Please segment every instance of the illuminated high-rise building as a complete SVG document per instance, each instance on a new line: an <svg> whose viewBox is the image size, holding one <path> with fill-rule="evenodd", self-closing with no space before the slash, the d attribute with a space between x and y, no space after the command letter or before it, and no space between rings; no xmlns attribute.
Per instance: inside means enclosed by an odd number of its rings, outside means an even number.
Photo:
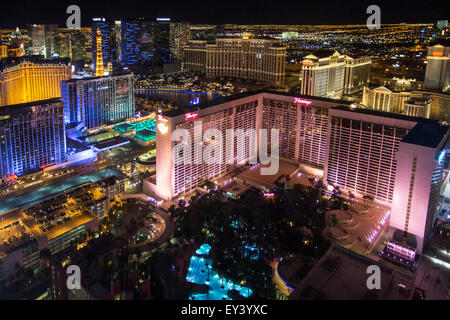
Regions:
<svg viewBox="0 0 450 320"><path fill-rule="evenodd" d="M205 72L206 68L206 46L207 42L202 40L190 40L185 46L183 51L183 69L187 70L196 71L200 71Z"/></svg>
<svg viewBox="0 0 450 320"><path fill-rule="evenodd" d="M371 63L371 58L366 56L364 57L354 58L347 56L345 58L345 64L344 87L344 94L347 95L353 94L362 91L364 86L366 86L369 82L370 67Z"/></svg>
<svg viewBox="0 0 450 320"><path fill-rule="evenodd" d="M91 28L60 28L56 31L46 33L46 45L47 57L58 57L63 58L67 57L71 59L72 62L78 61L82 61L86 64L90 64L92 61L92 49ZM94 47L95 45L95 38L94 40Z"/></svg>
<svg viewBox="0 0 450 320"><path fill-rule="evenodd" d="M191 140L194 135L195 121L202 121L202 133L211 128L218 129L224 138L228 129L256 130L256 141L260 141L259 129L279 129L279 156L283 161L300 164L304 167L313 167L315 172L323 171L323 183L328 186L339 186L342 191L351 192L358 198L373 196L375 205L381 205L390 209L391 227L387 233L389 248L410 253L413 258L422 252L424 243L429 232L433 215L436 211L439 197L439 188L442 184L443 165L450 135L450 128L435 120L351 107L349 102L324 98L307 96L296 97L261 91L242 94L226 101L211 102L200 104L196 110L173 110L158 116L156 144L156 177L144 180L144 193L163 199L172 199L194 190L198 184L205 180L215 181L242 165L225 158L220 163L192 162L201 152L191 143L191 163L176 163L172 157L175 147L181 141L172 141L172 131L182 128L189 130ZM251 157L249 150L251 140L246 139L241 144L233 142L233 156L241 156L244 163L248 163ZM407 239L414 239L414 246L408 240L404 245L394 234L396 230L408 235ZM229 149L223 145L223 154L227 155ZM271 148L271 141L269 137L267 151ZM204 144L209 145L211 141L205 140Z"/></svg>
<svg viewBox="0 0 450 320"><path fill-rule="evenodd" d="M165 18L161 17L156 19L154 30L154 43L156 51L156 57L155 62L157 66L162 66L170 61L170 18Z"/></svg>
<svg viewBox="0 0 450 320"><path fill-rule="evenodd" d="M58 26L53 24L45 24L47 25L39 24L33 24L27 26L28 35L31 39L31 47L27 47L28 54L33 55L41 55L47 58L49 58L47 47L50 49L54 46L53 35L58 32Z"/></svg>
<svg viewBox="0 0 450 320"><path fill-rule="evenodd" d="M102 43L101 49L102 49L103 64L103 68L106 68L108 63L112 63L114 67L118 62L119 62L117 52L118 45L116 41L117 40L116 33L116 21L110 21L104 18L93 18L91 28L92 50L92 61L94 65L94 70L96 69L97 49L96 42L98 34L98 29L100 30Z"/></svg>
<svg viewBox="0 0 450 320"><path fill-rule="evenodd" d="M96 64L95 75L96 77L103 76L104 74L103 56L102 53L102 45L101 41L102 41L100 29L97 29L96 45L97 49Z"/></svg>
<svg viewBox="0 0 450 320"><path fill-rule="evenodd" d="M8 50L7 50L8 48L6 42L5 43L1 37L0 35L0 59L5 58L8 56Z"/></svg>
<svg viewBox="0 0 450 320"><path fill-rule="evenodd" d="M344 191L350 191L358 197L368 195L373 197L375 202L391 208L391 226L390 239L394 238L394 229L412 234L415 241L414 246L409 240L407 247L413 255L422 251L424 242L430 229L432 218L437 208L440 187L442 183L442 167L449 136L449 126L440 126L439 121L370 110L340 106L329 109L330 127L324 177L324 182L339 187ZM398 241L394 240L395 244L390 247L402 246Z"/></svg>
<svg viewBox="0 0 450 320"><path fill-rule="evenodd" d="M345 56L336 51L332 51L327 49L320 49L313 53L306 56L302 62L301 83L300 94L314 96L341 99L343 95L344 91L345 60Z"/></svg>
<svg viewBox="0 0 450 320"><path fill-rule="evenodd" d="M150 19L126 19L121 21L121 48L122 64L136 71L157 70L162 70L163 65L169 61L170 57L170 45L169 41L170 27L170 18L157 18L156 20Z"/></svg>
<svg viewBox="0 0 450 320"><path fill-rule="evenodd" d="M429 107L429 118L447 122L450 123L450 94L433 90L415 90L411 91L395 90L386 86L383 86L372 89L364 86L362 104L365 108L388 112L413 115L417 114L427 118L428 111L426 111ZM423 115L421 112L417 113L410 108L409 110L405 110L407 101L411 99L416 99L430 101L431 104L426 106ZM414 110L418 111L422 108L414 108Z"/></svg>
<svg viewBox="0 0 450 320"><path fill-rule="evenodd" d="M26 38L22 33L18 27L13 31L12 31L10 36L9 43L7 46L7 57L21 57L25 55L25 48Z"/></svg>
<svg viewBox="0 0 450 320"><path fill-rule="evenodd" d="M435 46L428 47L427 59L427 63L425 77L424 88L442 91L446 91L450 89L450 46L446 46L439 44L433 45Z"/></svg>
<svg viewBox="0 0 450 320"><path fill-rule="evenodd" d="M205 71L206 77L211 79L221 77L227 77L248 80L255 80L259 82L277 85L284 85L286 47L277 46L275 42L271 40L251 39L217 39L215 44L209 44L205 41L191 41L189 45L185 46L184 69Z"/></svg>
<svg viewBox="0 0 450 320"><path fill-rule="evenodd" d="M0 65L0 105L10 105L48 99L61 96L60 89L60 82L72 78L69 59L60 59L44 60L34 57L21 57L19 58L13 58L3 59Z"/></svg>
<svg viewBox="0 0 450 320"><path fill-rule="evenodd" d="M28 48L28 50L29 54L36 55L45 55L45 25L41 24L37 25L38 24L28 25L28 34L30 35L32 43L31 42L32 46Z"/></svg>
<svg viewBox="0 0 450 320"><path fill-rule="evenodd" d="M429 95L423 95L423 97L414 97L404 102L403 112L405 115L418 117L429 118L430 118L430 116L432 100Z"/></svg>
<svg viewBox="0 0 450 320"><path fill-rule="evenodd" d="M404 102L411 98L411 92L407 91L397 91L383 86L372 89L364 86L363 93L362 103L366 108L388 112L397 113L402 113L404 104Z"/></svg>
<svg viewBox="0 0 450 320"><path fill-rule="evenodd" d="M191 38L190 25L187 23L170 23L170 50L172 58L178 60L183 61L184 49L185 46Z"/></svg>
<svg viewBox="0 0 450 320"><path fill-rule="evenodd" d="M58 98L51 99L20 104L4 106L0 108L0 177L2 178L13 175L22 175L49 166L58 164L65 161L66 153L66 142L63 118L64 113L62 99Z"/></svg>
<svg viewBox="0 0 450 320"><path fill-rule="evenodd" d="M88 129L94 128L124 120L133 117L135 112L134 99L134 92L133 85L134 81L133 74L119 74L111 76L100 77L81 79L75 79L67 81L63 81L61 85L61 94L64 101L64 119L65 123L82 123Z"/></svg>
<svg viewBox="0 0 450 320"><path fill-rule="evenodd" d="M215 179L235 169L237 164L224 163L207 165L203 164L178 164L174 163L171 156L175 142L170 140L173 131L180 128L187 129L193 137L194 120L202 121L204 131L210 128L219 129L225 138L227 129L241 129L245 131L249 129L279 129L280 158L293 163L301 162L318 170L324 169L328 129L329 125L328 114L330 108L343 104L348 105L350 102L305 96L295 97L266 92L248 92L230 101L208 106L192 112L183 112L183 110L175 110L159 116L157 122L156 153L156 165L157 169L156 184L147 183L144 187L148 192L153 192L158 196L164 199L171 199L181 193L191 191L202 181L206 179ZM248 162L250 157L249 146L250 141L246 140L244 144L234 144L234 156L241 156L244 162ZM269 133L267 143L269 151L272 140Z"/></svg>

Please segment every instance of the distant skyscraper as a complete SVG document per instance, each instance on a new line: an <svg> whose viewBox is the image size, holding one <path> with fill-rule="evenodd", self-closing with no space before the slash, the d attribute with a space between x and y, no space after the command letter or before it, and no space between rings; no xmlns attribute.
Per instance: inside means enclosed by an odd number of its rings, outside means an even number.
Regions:
<svg viewBox="0 0 450 320"><path fill-rule="evenodd" d="M25 55L25 42L26 38L21 32L19 28L17 26L16 30L11 33L9 47L8 45L7 52L7 56L10 57L21 57Z"/></svg>
<svg viewBox="0 0 450 320"><path fill-rule="evenodd" d="M259 82L280 85L284 84L284 77L286 48L279 46L272 40L250 39L217 39L215 44L209 44L205 41L192 41L185 47L184 68L188 70L195 70L204 71L207 78L228 77L249 80L255 80Z"/></svg>
<svg viewBox="0 0 450 320"><path fill-rule="evenodd" d="M86 128L95 128L100 126L117 122L134 116L135 109L134 104L133 74L122 74L120 75L63 81L61 85L61 94L64 101L64 119L65 123L83 123Z"/></svg>
<svg viewBox="0 0 450 320"><path fill-rule="evenodd" d="M170 50L172 59L183 61L183 54L185 46L191 38L190 25L187 23L170 23Z"/></svg>
<svg viewBox="0 0 450 320"><path fill-rule="evenodd" d="M59 164L65 160L66 145L64 124L63 121L63 101L59 98L54 98L48 100L38 101L22 104L4 106L0 108L0 177L3 178L12 175L21 175L47 166Z"/></svg>
<svg viewBox="0 0 450 320"><path fill-rule="evenodd" d="M103 56L102 53L102 45L101 41L102 41L100 29L97 29L96 45L97 49L96 64L95 75L96 77L103 76L104 74Z"/></svg>
<svg viewBox="0 0 450 320"><path fill-rule="evenodd" d="M369 87L364 87L362 102L364 106L370 109L378 110L388 112L401 113L403 109L404 102L411 98L411 92L407 91L395 91L383 86L372 89L368 88Z"/></svg>
<svg viewBox="0 0 450 320"><path fill-rule="evenodd" d="M58 25L52 24L34 24L27 26L28 31L28 35L31 39L31 47L27 47L27 54L34 55L42 55L48 59L52 56L49 54L55 45L54 39L54 35L58 32Z"/></svg>
<svg viewBox="0 0 450 320"><path fill-rule="evenodd" d="M314 96L341 99L343 95L344 89L345 60L345 56L335 51L334 52L326 49L321 49L312 54L307 55L302 62L302 74L300 94Z"/></svg>
<svg viewBox="0 0 450 320"><path fill-rule="evenodd" d="M89 64L92 62L92 49L91 28L82 28L76 29L66 28L62 28L55 32L51 32L47 33L47 58L52 57L59 57L63 58L66 57L70 58L72 62L79 61ZM94 38L94 46L96 44Z"/></svg>
<svg viewBox="0 0 450 320"><path fill-rule="evenodd" d="M154 40L156 51L156 59L155 61L157 66L163 66L164 64L169 62L170 58L170 18L157 18L155 23L154 36Z"/></svg>
<svg viewBox="0 0 450 320"><path fill-rule="evenodd" d="M104 18L93 18L91 27L92 49L92 61L94 64L96 63L97 53L96 38L97 40L97 29L100 29L102 42L103 69L107 68L107 65L109 62L115 65L118 63L117 56L117 49L118 45L116 42L116 22L107 20ZM97 65L94 65L95 70Z"/></svg>
<svg viewBox="0 0 450 320"><path fill-rule="evenodd" d="M206 72L206 46L207 42L203 40L190 40L185 46L183 52L183 69L193 71L199 71Z"/></svg>
<svg viewBox="0 0 450 320"><path fill-rule="evenodd" d="M60 89L60 85L61 81L71 79L71 67L68 59L60 59L44 60L34 57L20 57L22 58L4 59L0 64L0 105L9 105L48 99L61 96Z"/></svg>
<svg viewBox="0 0 450 320"><path fill-rule="evenodd" d="M45 55L45 25L39 24L40 25L34 24L28 26L28 32L31 38L32 43L32 47L30 49L29 47L30 54L37 55Z"/></svg>
<svg viewBox="0 0 450 320"><path fill-rule="evenodd" d="M9 55L8 54L7 45L0 42L0 59L5 58Z"/></svg>
<svg viewBox="0 0 450 320"><path fill-rule="evenodd" d="M347 56L345 58L345 64L344 87L344 94L350 95L361 91L365 85L369 84L369 78L371 61L371 57L364 57L354 58Z"/></svg>
<svg viewBox="0 0 450 320"><path fill-rule="evenodd" d="M121 52L123 65L133 67L137 66L142 67L162 69L163 64L168 62L170 58L169 33L170 33L170 18L158 18L157 20L141 19L129 19L121 21Z"/></svg>
<svg viewBox="0 0 450 320"><path fill-rule="evenodd" d="M362 103L366 108L388 112L412 115L417 115L422 114L421 116L425 117L428 113L428 103L426 103L425 109L422 110L419 105L409 106L407 111L406 108L407 101L412 99L416 102L423 100L430 101L431 105L429 107L429 118L448 122L450 124L450 94L432 90L396 91L383 86L372 89L364 87ZM425 113L421 114L423 110Z"/></svg>
<svg viewBox="0 0 450 320"><path fill-rule="evenodd" d="M415 97L408 100L404 102L403 112L405 115L419 117L430 118L431 107L432 101L430 97L431 96L425 95L422 97Z"/></svg>
<svg viewBox="0 0 450 320"><path fill-rule="evenodd" d="M149 65L153 63L155 59L156 50L153 41L154 41L153 37L154 21L145 19L135 19L131 20L121 20L121 45L122 61L124 65Z"/></svg>
<svg viewBox="0 0 450 320"><path fill-rule="evenodd" d="M450 86L450 46L446 46L439 44L433 45L435 46L428 47L427 59L427 63L425 76L424 89L430 89L444 91L449 90Z"/></svg>

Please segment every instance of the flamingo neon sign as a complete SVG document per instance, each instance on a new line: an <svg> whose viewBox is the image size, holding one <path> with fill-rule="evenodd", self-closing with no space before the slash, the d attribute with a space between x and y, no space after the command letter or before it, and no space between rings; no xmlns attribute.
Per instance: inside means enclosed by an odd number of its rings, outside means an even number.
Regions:
<svg viewBox="0 0 450 320"><path fill-rule="evenodd" d="M312 104L312 101L310 100L305 99L297 97L294 98L294 103L299 104L305 105L308 106Z"/></svg>

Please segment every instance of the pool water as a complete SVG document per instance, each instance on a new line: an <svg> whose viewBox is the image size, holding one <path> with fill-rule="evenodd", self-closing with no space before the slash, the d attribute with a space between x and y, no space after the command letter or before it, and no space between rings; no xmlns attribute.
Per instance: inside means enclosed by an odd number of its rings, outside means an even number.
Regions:
<svg viewBox="0 0 450 320"><path fill-rule="evenodd" d="M208 244L203 244L195 253L191 258L186 279L189 282L201 285L208 285L209 289L208 293L194 293L187 299L192 300L231 300L227 293L233 289L238 291L240 295L246 298L252 295L252 290L248 288L236 284L229 280L220 277L215 270L212 269L212 260L205 257L208 255L211 248ZM208 274L209 276L209 282L208 279Z"/></svg>

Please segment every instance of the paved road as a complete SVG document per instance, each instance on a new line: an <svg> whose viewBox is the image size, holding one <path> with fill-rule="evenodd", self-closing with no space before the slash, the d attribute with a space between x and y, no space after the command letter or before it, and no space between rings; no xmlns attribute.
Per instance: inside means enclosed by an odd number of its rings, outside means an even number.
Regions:
<svg viewBox="0 0 450 320"><path fill-rule="evenodd" d="M169 217L168 213L165 211L159 208L154 208L154 211L160 216L164 219L166 225L165 229L163 233L154 243L158 245L160 245L168 241L172 235L175 229L175 225L171 217Z"/></svg>

